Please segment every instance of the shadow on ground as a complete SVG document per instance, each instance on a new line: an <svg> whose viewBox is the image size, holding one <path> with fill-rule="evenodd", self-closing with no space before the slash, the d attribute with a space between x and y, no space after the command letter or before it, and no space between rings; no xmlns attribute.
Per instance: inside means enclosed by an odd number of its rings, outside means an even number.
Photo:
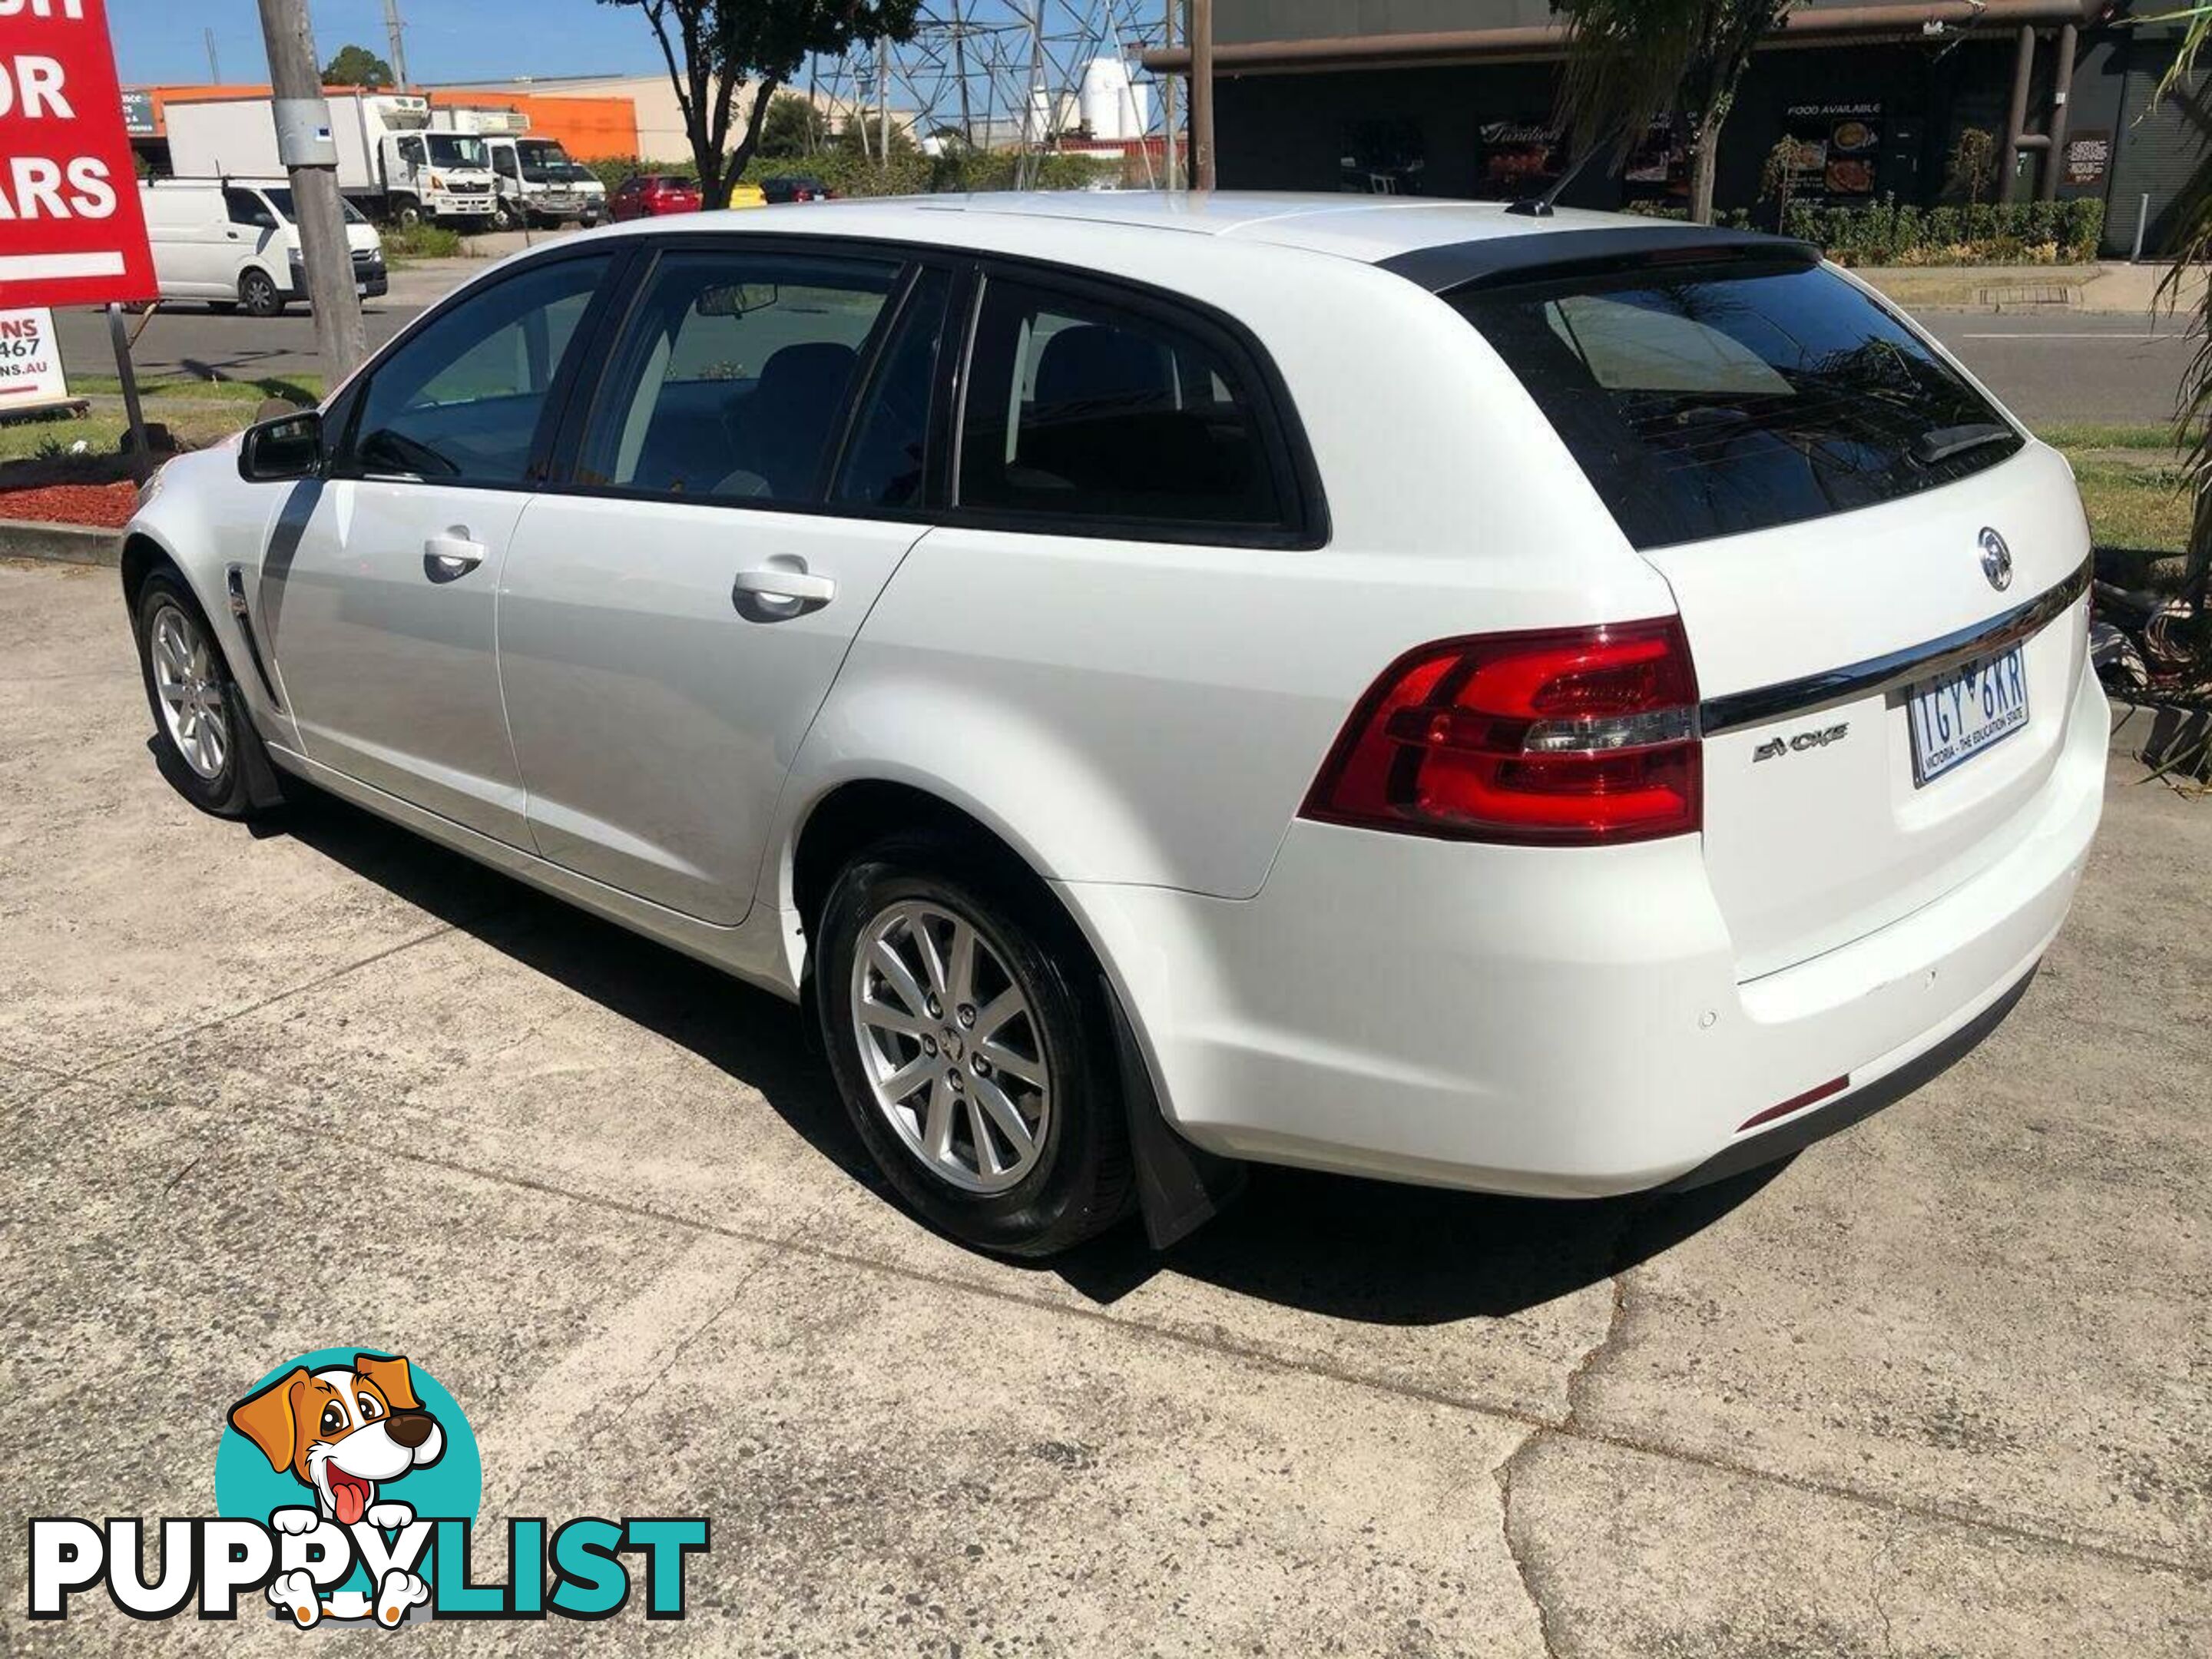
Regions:
<svg viewBox="0 0 2212 1659"><path fill-rule="evenodd" d="M1165 1271L1279 1304L1368 1323L1419 1325L1509 1315L1572 1292L1656 1255L1747 1200L1781 1165L1690 1193L1574 1202L1499 1198L1255 1166L1247 1193L1231 1210L1165 1254L1151 1251L1139 1227L1127 1224L1046 1267L1093 1301L1110 1304ZM305 791L266 833L285 833L417 907L694 1054L760 1092L787 1124L847 1175L892 1203L847 1121L823 1061L811 1048L805 1019L792 1006L320 793Z"/></svg>

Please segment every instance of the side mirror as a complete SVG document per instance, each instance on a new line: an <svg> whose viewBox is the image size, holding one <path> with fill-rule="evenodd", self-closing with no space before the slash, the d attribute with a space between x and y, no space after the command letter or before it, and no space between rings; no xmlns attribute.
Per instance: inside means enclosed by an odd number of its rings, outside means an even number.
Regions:
<svg viewBox="0 0 2212 1659"><path fill-rule="evenodd" d="M321 415L317 410L307 410L259 422L247 428L241 441L238 460L240 477L248 482L283 482L311 477L319 470L323 457Z"/></svg>

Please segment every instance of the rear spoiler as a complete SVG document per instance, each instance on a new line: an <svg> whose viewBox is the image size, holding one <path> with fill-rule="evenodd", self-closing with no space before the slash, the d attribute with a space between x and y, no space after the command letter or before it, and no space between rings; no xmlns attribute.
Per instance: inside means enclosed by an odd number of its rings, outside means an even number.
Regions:
<svg viewBox="0 0 2212 1659"><path fill-rule="evenodd" d="M1435 294L1675 264L1707 264L1743 262L1808 266L1820 263L1820 251L1801 239L1662 222L1651 224L1580 230L1536 231L1411 250L1377 262L1378 265Z"/></svg>

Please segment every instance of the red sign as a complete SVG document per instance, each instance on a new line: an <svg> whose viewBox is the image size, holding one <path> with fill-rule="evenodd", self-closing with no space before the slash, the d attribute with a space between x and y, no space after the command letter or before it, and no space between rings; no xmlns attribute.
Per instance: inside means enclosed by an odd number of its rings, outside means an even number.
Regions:
<svg viewBox="0 0 2212 1659"><path fill-rule="evenodd" d="M156 295L153 269L102 0L0 0L0 307L40 307L152 299Z"/></svg>

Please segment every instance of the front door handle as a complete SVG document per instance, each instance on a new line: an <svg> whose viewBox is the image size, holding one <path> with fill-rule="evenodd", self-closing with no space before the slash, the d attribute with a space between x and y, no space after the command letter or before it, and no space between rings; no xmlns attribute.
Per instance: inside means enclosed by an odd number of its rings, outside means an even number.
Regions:
<svg viewBox="0 0 2212 1659"><path fill-rule="evenodd" d="M732 600L740 614L751 621L764 622L787 619L820 608L833 600L837 587L833 578L808 572L804 561L792 555L772 556L763 566L738 572L733 582Z"/></svg>
<svg viewBox="0 0 2212 1659"><path fill-rule="evenodd" d="M447 534L430 536L424 543L423 563L426 576L434 583L442 584L457 580L476 568L486 556L487 549L481 544L469 538L465 526L452 526Z"/></svg>

